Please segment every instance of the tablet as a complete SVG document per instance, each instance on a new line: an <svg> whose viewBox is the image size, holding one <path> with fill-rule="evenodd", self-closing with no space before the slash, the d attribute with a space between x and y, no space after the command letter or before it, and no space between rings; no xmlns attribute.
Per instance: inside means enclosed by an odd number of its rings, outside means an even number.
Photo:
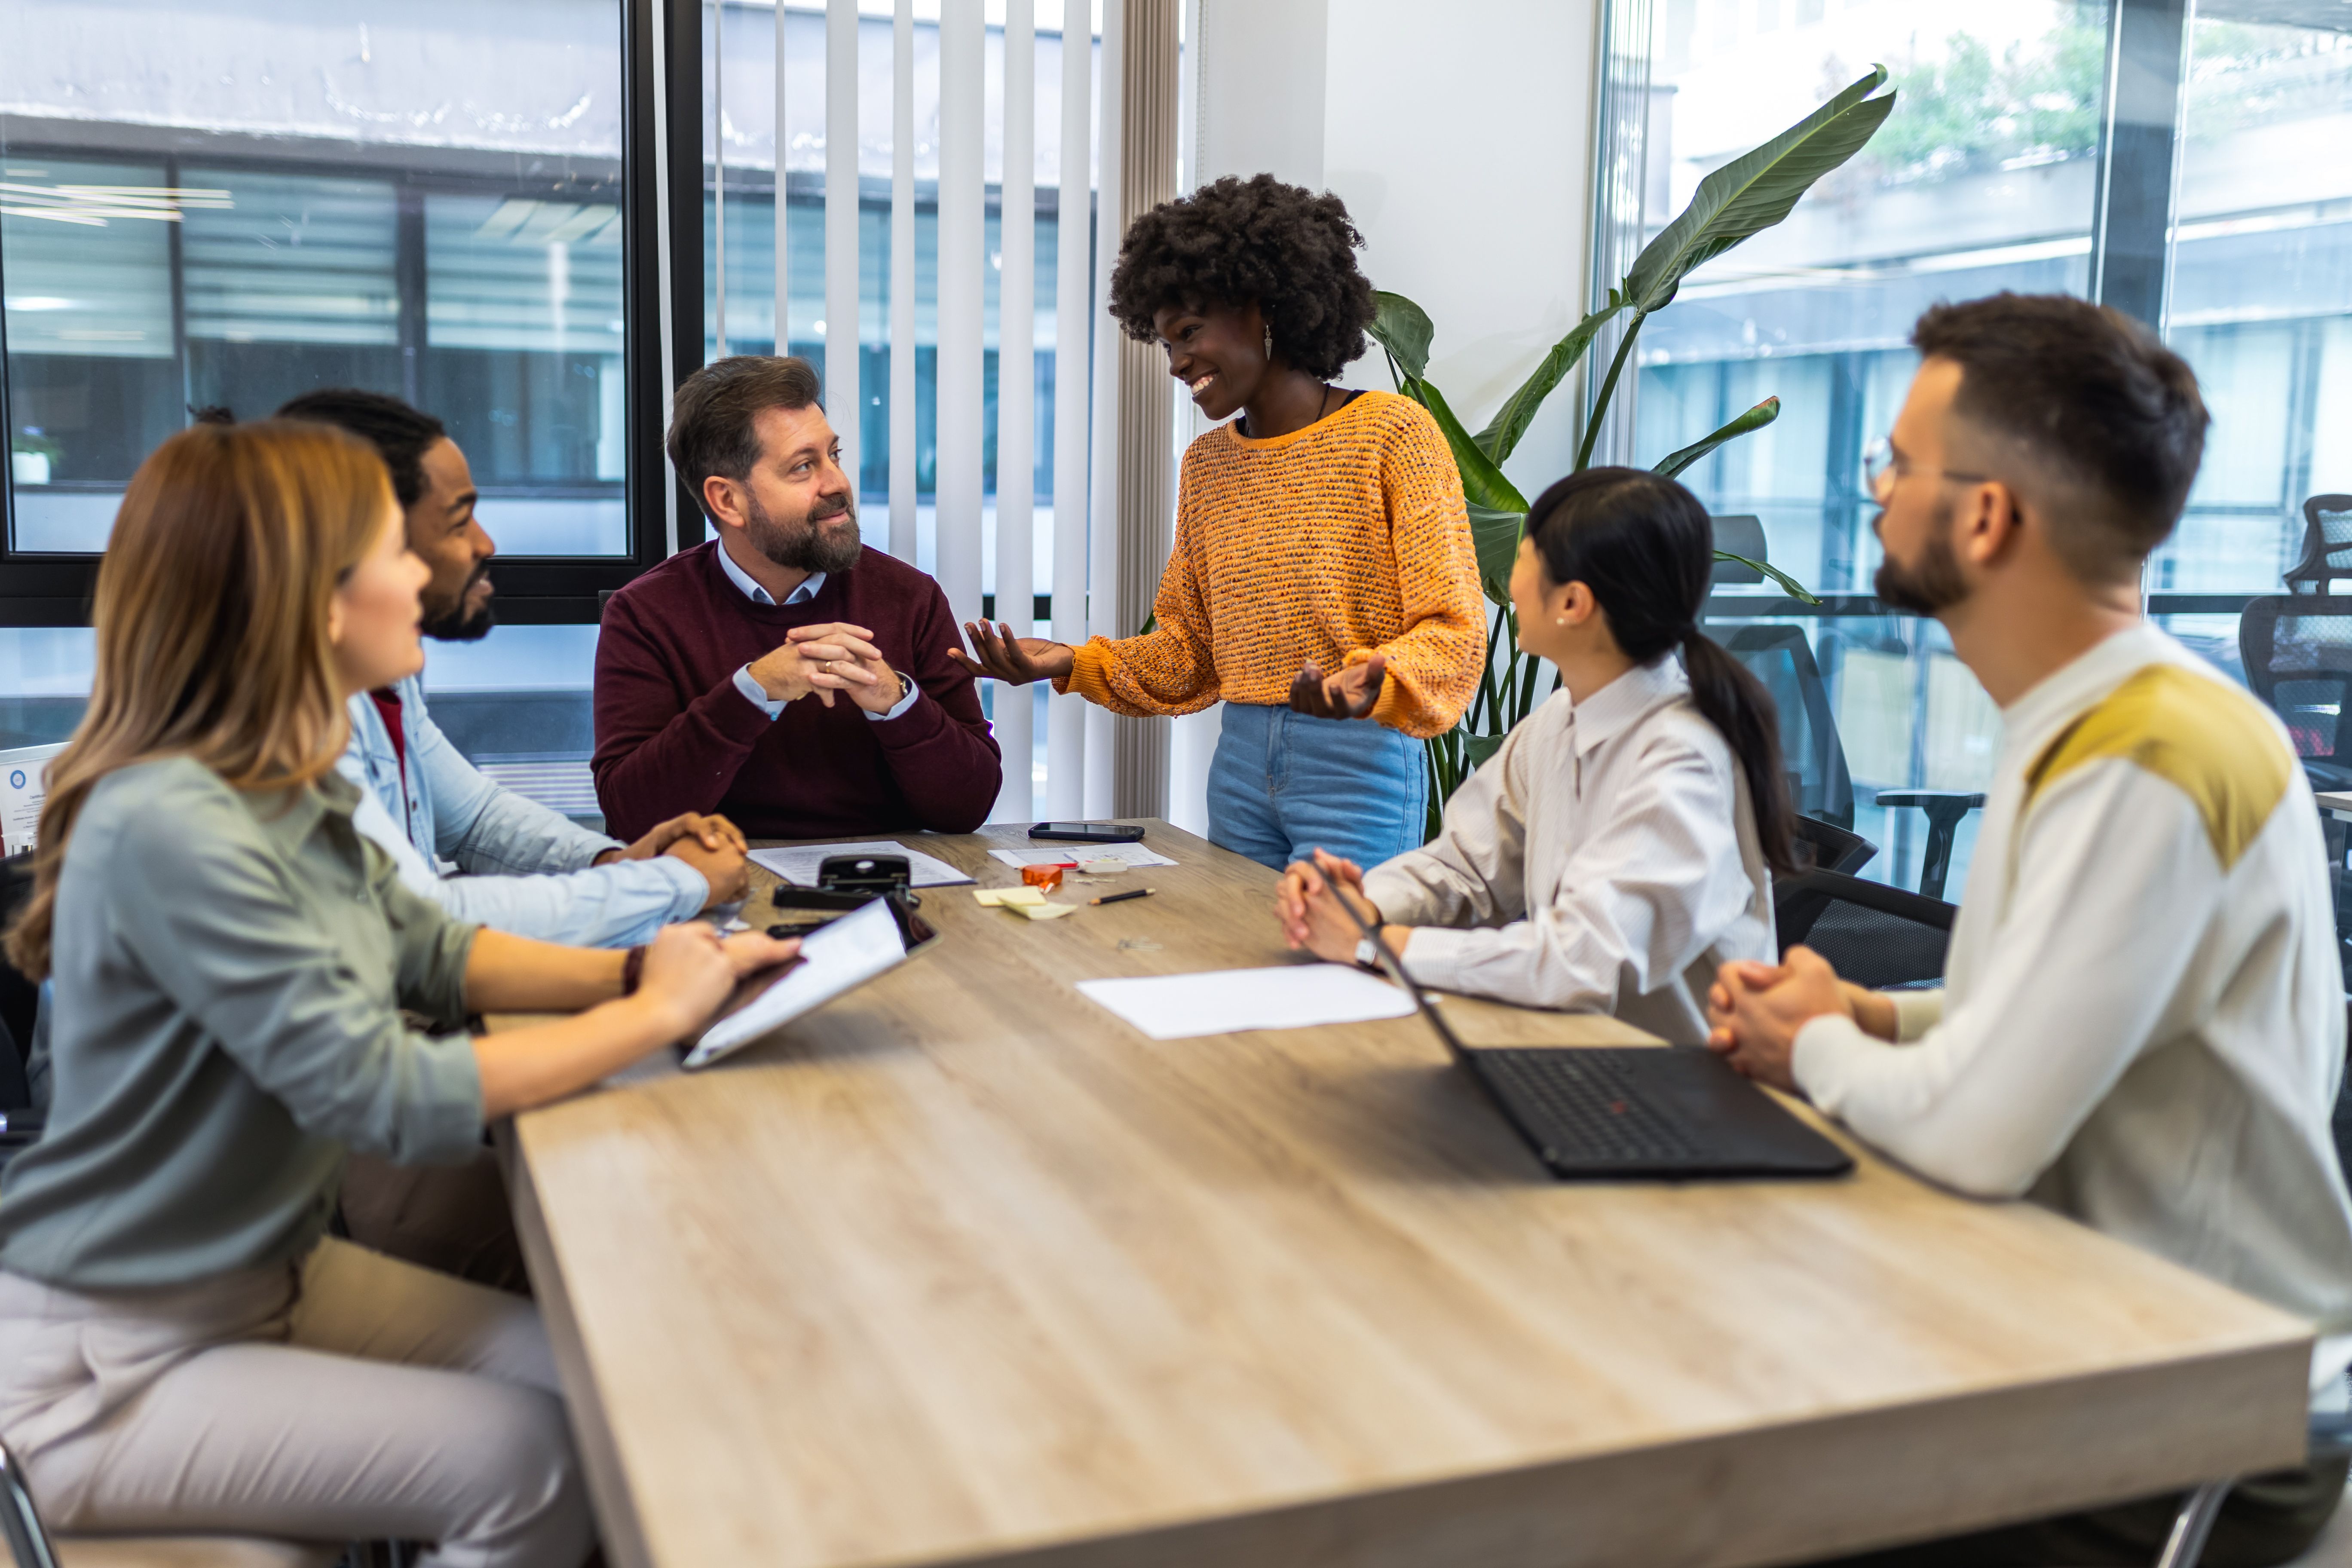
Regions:
<svg viewBox="0 0 2352 1568"><path fill-rule="evenodd" d="M688 1070L709 1066L904 962L909 952L909 931L905 930L890 899L877 898L862 907L826 924L803 938L800 958L732 1005L694 1039L681 1064Z"/></svg>

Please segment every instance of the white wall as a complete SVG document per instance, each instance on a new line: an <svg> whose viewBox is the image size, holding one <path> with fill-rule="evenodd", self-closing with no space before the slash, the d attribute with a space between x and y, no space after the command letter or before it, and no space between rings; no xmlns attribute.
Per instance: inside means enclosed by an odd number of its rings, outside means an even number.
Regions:
<svg viewBox="0 0 2352 1568"><path fill-rule="evenodd" d="M1426 309L1436 327L1428 376L1474 432L1583 313L1589 207L1590 129L1596 0L1328 0L1323 149L1324 175L1366 236L1365 268L1377 288L1407 295ZM1506 469L1529 499L1572 464L1574 376L1553 395ZM1387 367L1376 350L1349 374L1351 385L1388 387Z"/></svg>
<svg viewBox="0 0 2352 1568"><path fill-rule="evenodd" d="M1201 180L1261 172L1341 195L1367 241L1361 262L1377 287L1408 295L1428 310L1437 328L1428 375L1474 431L1583 313L1594 0L1200 0L1195 140ZM1507 468L1529 498L1572 463L1575 377L1549 402ZM1198 832L1205 826L1205 780L1220 710L1179 720L1171 738L1170 816ZM1376 349L1341 379L1351 386L1389 388L1386 363Z"/></svg>

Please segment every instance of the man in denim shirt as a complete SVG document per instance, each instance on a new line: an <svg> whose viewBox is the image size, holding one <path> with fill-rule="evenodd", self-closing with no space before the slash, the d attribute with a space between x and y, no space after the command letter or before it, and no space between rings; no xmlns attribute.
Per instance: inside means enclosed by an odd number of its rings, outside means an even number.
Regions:
<svg viewBox="0 0 2352 1568"><path fill-rule="evenodd" d="M630 846L594 833L485 777L449 743L427 713L420 680L413 678L394 688L350 699L352 738L340 769L365 793L354 824L392 856L404 883L457 917L523 936L573 945L622 946L646 942L659 927L741 896L745 883L744 843L725 818L688 814L665 821ZM383 394L338 389L307 393L279 409L279 416L333 424L372 442L385 459L405 518L409 546L434 572L424 595L425 635L451 642L478 639L493 624L488 567L496 547L473 513L476 493L465 457L437 420ZM444 879L443 861L466 875Z"/></svg>

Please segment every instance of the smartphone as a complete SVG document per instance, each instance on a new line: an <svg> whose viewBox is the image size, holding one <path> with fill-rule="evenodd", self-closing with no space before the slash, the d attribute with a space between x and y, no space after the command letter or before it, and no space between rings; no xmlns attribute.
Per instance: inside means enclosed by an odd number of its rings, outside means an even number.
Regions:
<svg viewBox="0 0 2352 1568"><path fill-rule="evenodd" d="M1117 823L1046 822L1032 825L1028 836L1034 839L1103 844L1140 842L1144 836L1144 828Z"/></svg>

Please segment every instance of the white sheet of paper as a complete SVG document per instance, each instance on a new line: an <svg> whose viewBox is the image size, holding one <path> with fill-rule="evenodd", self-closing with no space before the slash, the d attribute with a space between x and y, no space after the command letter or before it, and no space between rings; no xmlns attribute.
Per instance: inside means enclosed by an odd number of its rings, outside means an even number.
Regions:
<svg viewBox="0 0 2352 1568"><path fill-rule="evenodd" d="M1177 865L1176 861L1137 842L1113 844L1045 843L1017 849L997 849L991 851L992 858L1012 867L1108 859L1118 859L1130 868Z"/></svg>
<svg viewBox="0 0 2352 1568"><path fill-rule="evenodd" d="M753 849L748 858L791 884L813 888L818 885L820 865L828 857L849 854L904 854L908 860L911 886L920 888L969 883L973 879L946 862L895 841L869 841Z"/></svg>
<svg viewBox="0 0 2352 1568"><path fill-rule="evenodd" d="M1412 998L1385 981L1350 966L1324 963L1148 977L1077 982L1076 989L1150 1037L1163 1040L1246 1030L1300 1027L1402 1017L1415 1012Z"/></svg>
<svg viewBox="0 0 2352 1568"><path fill-rule="evenodd" d="M0 853L14 855L37 847L38 824L46 798L46 777L49 763L66 748L63 743L0 751L0 840L5 843Z"/></svg>

